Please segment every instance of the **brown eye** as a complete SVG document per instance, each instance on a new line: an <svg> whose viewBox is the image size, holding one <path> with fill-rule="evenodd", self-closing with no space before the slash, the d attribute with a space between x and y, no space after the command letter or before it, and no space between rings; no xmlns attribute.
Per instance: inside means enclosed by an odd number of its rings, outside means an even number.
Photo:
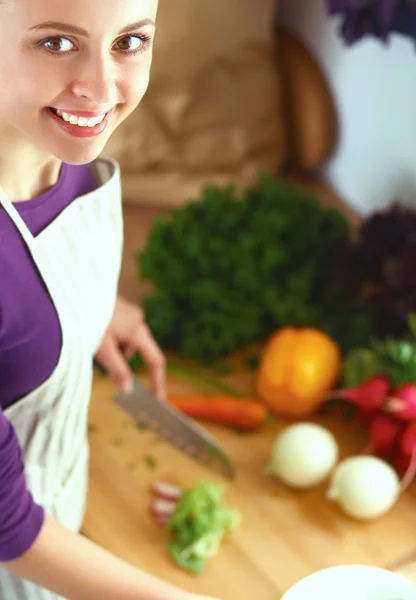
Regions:
<svg viewBox="0 0 416 600"><path fill-rule="evenodd" d="M138 52L141 48L144 42L140 37L136 36L125 36L117 41L118 48L124 52L129 52L133 53Z"/></svg>
<svg viewBox="0 0 416 600"><path fill-rule="evenodd" d="M71 51L74 47L71 41L66 38L57 36L59 37L50 38L43 42L43 47L48 50L55 53L66 53Z"/></svg>

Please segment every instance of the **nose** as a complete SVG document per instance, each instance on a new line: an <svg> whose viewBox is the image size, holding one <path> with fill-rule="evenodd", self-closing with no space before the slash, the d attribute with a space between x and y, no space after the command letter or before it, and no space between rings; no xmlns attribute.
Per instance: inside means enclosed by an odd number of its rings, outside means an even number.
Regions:
<svg viewBox="0 0 416 600"><path fill-rule="evenodd" d="M115 105L118 101L117 70L110 57L97 55L93 56L83 57L81 64L78 65L76 76L72 84L72 92L78 98L89 101L98 105L104 105L108 107Z"/></svg>

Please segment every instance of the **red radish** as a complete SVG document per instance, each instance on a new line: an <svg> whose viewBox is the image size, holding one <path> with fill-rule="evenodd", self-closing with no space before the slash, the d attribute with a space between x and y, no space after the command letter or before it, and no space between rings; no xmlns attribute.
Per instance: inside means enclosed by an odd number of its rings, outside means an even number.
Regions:
<svg viewBox="0 0 416 600"><path fill-rule="evenodd" d="M409 467L411 460L411 455L408 454L399 449L394 459L394 466L398 473L401 477L405 474Z"/></svg>
<svg viewBox="0 0 416 600"><path fill-rule="evenodd" d="M403 478L401 482L400 490L402 494L409 486L410 486L414 479L416 472L416 447L415 445L409 459L408 465Z"/></svg>
<svg viewBox="0 0 416 600"><path fill-rule="evenodd" d="M401 430L401 424L391 416L381 413L379 413L374 417L369 426L369 435L370 439L367 449L367 453L373 453L382 458L387 458L391 457L400 438Z"/></svg>
<svg viewBox="0 0 416 600"><path fill-rule="evenodd" d="M157 521L161 521L169 519L172 516L176 506L176 502L167 500L160 498L154 498L150 505L150 511Z"/></svg>
<svg viewBox="0 0 416 600"><path fill-rule="evenodd" d="M178 501L182 495L183 491L179 486L167 482L161 481L156 481L152 486L152 494L160 498L172 501Z"/></svg>
<svg viewBox="0 0 416 600"><path fill-rule="evenodd" d="M370 424L375 417L379 414L380 414L380 411L376 409L371 409L363 407L358 407L358 408L355 415L355 419L361 424L366 426Z"/></svg>
<svg viewBox="0 0 416 600"><path fill-rule="evenodd" d="M391 396L387 400L385 410L395 415L398 420L409 421L416 418L416 385L411 383L406 383L401 386L392 392Z"/></svg>
<svg viewBox="0 0 416 600"><path fill-rule="evenodd" d="M402 435L400 442L400 447L396 456L395 463L395 467L400 475L404 475L401 484L401 490L404 491L412 483L416 473L416 422L412 422L407 426Z"/></svg>
<svg viewBox="0 0 416 600"><path fill-rule="evenodd" d="M408 456L412 456L411 455L413 451L416 446L416 420L408 424L402 435L400 444L402 452Z"/></svg>
<svg viewBox="0 0 416 600"><path fill-rule="evenodd" d="M381 409L386 401L390 388L390 383L387 377L379 375L370 378L366 380L358 386L340 390L335 390L330 393L330 397L343 399L357 406L369 409Z"/></svg>

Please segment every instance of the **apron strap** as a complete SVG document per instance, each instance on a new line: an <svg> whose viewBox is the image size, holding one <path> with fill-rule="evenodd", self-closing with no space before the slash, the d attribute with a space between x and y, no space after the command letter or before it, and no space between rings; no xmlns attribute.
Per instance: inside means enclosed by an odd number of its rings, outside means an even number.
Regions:
<svg viewBox="0 0 416 600"><path fill-rule="evenodd" d="M9 199L3 190L0 187L0 205L2 205L6 212L13 222L25 242L29 248L32 248L34 244L34 238L32 234L25 223L13 204Z"/></svg>

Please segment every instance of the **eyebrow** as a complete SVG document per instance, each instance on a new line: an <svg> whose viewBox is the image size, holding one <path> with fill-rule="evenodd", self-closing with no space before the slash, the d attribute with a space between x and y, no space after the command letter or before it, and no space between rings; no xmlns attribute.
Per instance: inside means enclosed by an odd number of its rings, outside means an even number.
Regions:
<svg viewBox="0 0 416 600"><path fill-rule="evenodd" d="M88 37L88 33L85 29L72 25L54 21L49 21L30 27L28 31L36 31L48 29L53 29L58 30L62 32L76 34ZM155 23L151 18L147 18L130 24L123 28L119 31L118 35L135 31L145 26L151 26L155 27Z"/></svg>

